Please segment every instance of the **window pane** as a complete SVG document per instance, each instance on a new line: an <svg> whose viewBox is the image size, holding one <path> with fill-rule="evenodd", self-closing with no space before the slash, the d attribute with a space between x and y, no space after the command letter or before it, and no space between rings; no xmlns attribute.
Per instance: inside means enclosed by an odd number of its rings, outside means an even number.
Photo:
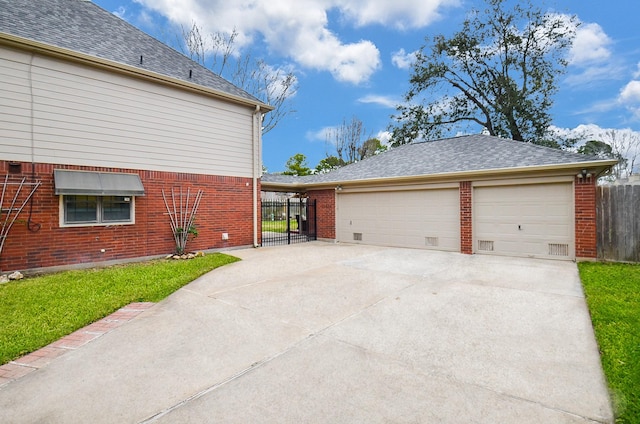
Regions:
<svg viewBox="0 0 640 424"><path fill-rule="evenodd" d="M124 221L131 221L131 197L115 196L106 196L102 198L102 212L103 222Z"/></svg>
<svg viewBox="0 0 640 424"><path fill-rule="evenodd" d="M97 196L75 196L71 195L64 197L65 209L65 223L97 222Z"/></svg>

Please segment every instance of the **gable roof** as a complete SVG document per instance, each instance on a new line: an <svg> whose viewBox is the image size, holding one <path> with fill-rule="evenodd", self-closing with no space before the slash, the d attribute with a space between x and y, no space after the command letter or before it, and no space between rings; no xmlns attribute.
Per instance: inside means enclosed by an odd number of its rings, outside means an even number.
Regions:
<svg viewBox="0 0 640 424"><path fill-rule="evenodd" d="M198 85L247 103L262 105L268 110L272 108L191 59L126 22L113 14L86 0L0 0L0 41L3 33L63 49L169 77L189 83Z"/></svg>
<svg viewBox="0 0 640 424"><path fill-rule="evenodd" d="M541 170L574 169L584 167L594 167L605 169L615 164L616 160L603 160L595 157L487 135L478 134L403 145L380 154L343 167L325 174L297 177L267 174L262 177L263 184L317 185L392 179L405 179L415 177L441 177L470 174L498 174Z"/></svg>

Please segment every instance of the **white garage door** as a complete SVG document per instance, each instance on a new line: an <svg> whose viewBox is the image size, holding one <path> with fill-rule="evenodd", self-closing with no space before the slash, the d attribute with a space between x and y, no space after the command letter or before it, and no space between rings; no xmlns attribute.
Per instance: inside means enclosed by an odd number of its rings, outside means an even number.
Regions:
<svg viewBox="0 0 640 424"><path fill-rule="evenodd" d="M339 193L337 197L337 241L353 243L460 251L459 211L459 189L444 189L380 192L352 193Z"/></svg>
<svg viewBox="0 0 640 424"><path fill-rule="evenodd" d="M547 258L575 259L575 252L573 230L573 188L571 183L559 183L555 184L543 184L493 187L476 187L473 192L474 242L474 252L504 255Z"/></svg>

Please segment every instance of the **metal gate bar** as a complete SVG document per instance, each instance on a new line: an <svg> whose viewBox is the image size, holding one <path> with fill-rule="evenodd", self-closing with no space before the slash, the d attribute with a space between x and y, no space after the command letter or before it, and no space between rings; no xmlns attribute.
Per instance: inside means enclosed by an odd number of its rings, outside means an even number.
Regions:
<svg viewBox="0 0 640 424"><path fill-rule="evenodd" d="M284 200L262 200L262 246L282 245L296 243L306 242L316 240L317 236L316 231L317 222L316 215L316 201L303 198L292 198Z"/></svg>

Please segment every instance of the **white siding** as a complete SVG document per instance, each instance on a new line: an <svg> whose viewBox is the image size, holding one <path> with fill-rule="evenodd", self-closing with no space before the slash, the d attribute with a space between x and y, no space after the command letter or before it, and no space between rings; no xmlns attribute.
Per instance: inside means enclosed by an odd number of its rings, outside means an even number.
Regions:
<svg viewBox="0 0 640 424"><path fill-rule="evenodd" d="M337 240L343 242L455 251L460 251L459 189L432 189L430 190L415 190L355 193L339 193L337 197Z"/></svg>
<svg viewBox="0 0 640 424"><path fill-rule="evenodd" d="M0 146L12 159L48 163L125 168L249 177L252 173L252 109L166 86L39 56L34 56L31 71L33 98L33 159L31 155L29 65L30 56L7 49L0 49L0 103L1 119Z"/></svg>
<svg viewBox="0 0 640 424"><path fill-rule="evenodd" d="M0 47L0 144L1 160L30 160L30 99L28 79L28 67L29 55L16 52L12 50L5 50Z"/></svg>

